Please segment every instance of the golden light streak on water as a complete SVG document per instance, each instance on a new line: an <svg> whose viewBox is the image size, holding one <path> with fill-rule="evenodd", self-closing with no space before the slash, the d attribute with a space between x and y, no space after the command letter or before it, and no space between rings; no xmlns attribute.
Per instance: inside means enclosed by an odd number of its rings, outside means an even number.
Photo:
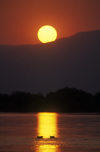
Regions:
<svg viewBox="0 0 100 152"><path fill-rule="evenodd" d="M58 146L56 143L55 139L58 136L57 131L57 113L48 113L44 112L46 113L38 113L38 129L37 136L43 136L43 140L42 138L37 139L37 145L35 147L35 152L57 152ZM56 137L55 138L54 138L50 138L50 136L54 136Z"/></svg>
<svg viewBox="0 0 100 152"><path fill-rule="evenodd" d="M57 113L48 113L44 112L46 113L38 113L38 136L43 136L43 138L50 138L50 136L54 136L57 137Z"/></svg>
<svg viewBox="0 0 100 152"><path fill-rule="evenodd" d="M51 145L47 144L49 145L40 145L37 150L36 152L56 152L57 150L57 149L56 145Z"/></svg>

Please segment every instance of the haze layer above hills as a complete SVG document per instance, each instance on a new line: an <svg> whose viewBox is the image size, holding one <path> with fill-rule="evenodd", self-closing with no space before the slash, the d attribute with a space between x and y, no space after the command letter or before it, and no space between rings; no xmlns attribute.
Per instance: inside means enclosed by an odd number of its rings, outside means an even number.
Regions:
<svg viewBox="0 0 100 152"><path fill-rule="evenodd" d="M58 89L63 88L66 86L70 87L74 87L94 94L100 91L100 31L93 31L89 32L85 32L77 33L76 35L66 38L59 39L54 42L45 44L31 45L9 46L11 45L0 45L0 93L10 93L14 91L21 91L35 93L41 92L41 93L45 94L51 91L54 91Z"/></svg>

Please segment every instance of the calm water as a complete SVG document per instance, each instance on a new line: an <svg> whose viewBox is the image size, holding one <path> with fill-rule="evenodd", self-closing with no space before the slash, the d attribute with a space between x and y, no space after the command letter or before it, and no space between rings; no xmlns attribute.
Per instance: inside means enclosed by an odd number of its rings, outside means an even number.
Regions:
<svg viewBox="0 0 100 152"><path fill-rule="evenodd" d="M77 115L67 114L47 113L40 113L36 114L0 114L0 152L100 152L100 115ZM43 139L38 139L37 136L43 136ZM50 136L54 136L57 138L52 139L51 140Z"/></svg>

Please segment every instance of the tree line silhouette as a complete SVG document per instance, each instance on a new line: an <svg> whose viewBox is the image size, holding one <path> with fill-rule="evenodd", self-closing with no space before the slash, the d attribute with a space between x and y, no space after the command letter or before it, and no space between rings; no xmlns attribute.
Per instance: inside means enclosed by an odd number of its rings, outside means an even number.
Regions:
<svg viewBox="0 0 100 152"><path fill-rule="evenodd" d="M75 88L71 88L65 87L65 88L57 90L56 92L51 92L46 95L46 97L44 97L41 93L35 94L30 93L22 92L17 91L12 93L11 95L5 94L0 94L0 112L100 112L100 92L99 92L94 95L91 94L81 90L79 90Z"/></svg>

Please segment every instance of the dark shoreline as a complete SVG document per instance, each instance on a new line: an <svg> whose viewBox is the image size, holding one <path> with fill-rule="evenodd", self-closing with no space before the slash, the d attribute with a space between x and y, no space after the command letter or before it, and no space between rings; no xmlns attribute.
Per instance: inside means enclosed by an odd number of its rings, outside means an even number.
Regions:
<svg viewBox="0 0 100 152"><path fill-rule="evenodd" d="M79 90L75 88L71 88L65 87L65 88L57 90L56 92L51 92L46 95L46 97L44 97L41 93L35 94L28 93L24 92L20 92L18 91L14 92L10 95L4 94L0 94L0 112L4 112L19 113L30 113L45 112L49 112L68 113L100 113L100 92L99 92L95 95L93 95L82 90Z"/></svg>

